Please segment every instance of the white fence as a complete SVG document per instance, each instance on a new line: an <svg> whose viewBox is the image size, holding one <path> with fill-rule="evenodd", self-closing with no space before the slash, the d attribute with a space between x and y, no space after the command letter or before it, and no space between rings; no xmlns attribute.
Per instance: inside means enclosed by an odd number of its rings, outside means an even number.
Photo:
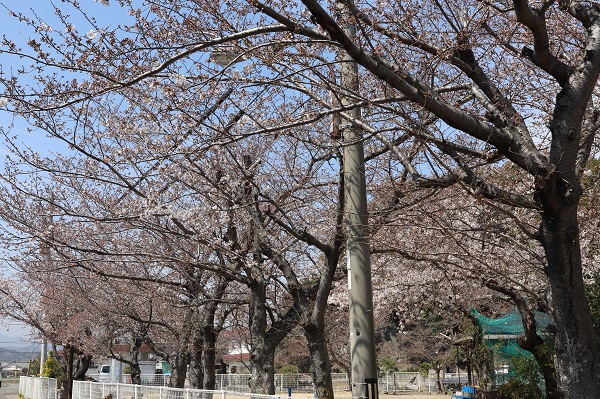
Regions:
<svg viewBox="0 0 600 399"><path fill-rule="evenodd" d="M141 385L162 386L168 386L170 376L163 374L141 374L140 379ZM119 382L125 384L132 384L131 374L125 374L121 376L121 377ZM100 379L96 381L105 382L110 382L105 380Z"/></svg>
<svg viewBox="0 0 600 399"><path fill-rule="evenodd" d="M53 378L39 377L33 377L21 376L19 382L19 396L20 396L26 399L57 399L57 380Z"/></svg>
<svg viewBox="0 0 600 399"><path fill-rule="evenodd" d="M272 395L266 395L220 390L204 390L136 385L82 381L74 381L73 392L73 399L282 399L282 396Z"/></svg>
<svg viewBox="0 0 600 399"><path fill-rule="evenodd" d="M313 378L311 374L297 373L293 374L275 374L274 379L276 393L277 392L286 394L290 388L294 392L313 392L314 388L313 383ZM216 388L222 390L234 390L240 392L249 392L249 386L250 374L216 374ZM348 389L349 385L348 376L346 373L332 373L332 382L335 390L343 390Z"/></svg>

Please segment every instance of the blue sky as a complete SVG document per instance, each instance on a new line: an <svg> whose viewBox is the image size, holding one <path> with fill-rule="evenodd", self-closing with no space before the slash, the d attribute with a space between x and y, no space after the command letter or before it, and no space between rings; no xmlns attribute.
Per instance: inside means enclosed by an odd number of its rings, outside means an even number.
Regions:
<svg viewBox="0 0 600 399"><path fill-rule="evenodd" d="M27 124L20 118L15 118L9 113L0 111L0 126L5 129L14 122L14 126L11 130L11 136L17 136L17 142L42 150L56 150L58 143L46 138L44 132L27 133ZM95 18L99 27L109 29L132 21L126 10L119 7L117 3L113 2L108 6L93 0L81 0L81 8L88 12L90 17ZM26 1L6 1L12 11L23 14L30 18L42 21L54 31L64 31L65 27L55 15L51 1L44 0L32 2ZM9 10L0 5L0 33L4 35L28 52L26 43L33 33L30 28L9 15ZM64 8L64 13L71 16L70 20L79 33L83 35L89 32L93 27L77 10L70 8ZM15 71L24 61L14 56L0 53L0 67L4 76L10 75L11 71ZM0 164L4 163L3 158L9 153L4 144L0 142ZM66 3L58 1L54 3L63 8Z"/></svg>
<svg viewBox="0 0 600 399"><path fill-rule="evenodd" d="M11 128L11 136L16 136L17 142L41 151L60 151L61 146L57 141L48 139L43 132L27 133L27 124L21 119L16 119L8 112L0 111L0 127L5 130L14 122L14 127ZM0 319L0 347L5 348L32 351L39 347L39 343L31 342L31 330L23 323L7 319ZM53 14L52 2L48 0L26 1L11 1L2 2L7 5L15 12L21 12L31 18L39 18L54 30L64 31L64 27ZM108 28L127 21L130 16L115 3L107 6L92 0L80 0L81 6L95 18L99 26ZM31 33L25 25L18 22L16 18L9 16L9 11L0 3L0 33L16 43L24 49L28 38ZM0 66L5 77L23 61L17 57L4 54L0 52ZM73 15L73 23L81 34L89 32L92 27L84 18L72 9L64 13ZM0 171L4 162L4 158L8 154L8 150L4 143L0 140ZM64 8L65 3L56 0L55 4Z"/></svg>

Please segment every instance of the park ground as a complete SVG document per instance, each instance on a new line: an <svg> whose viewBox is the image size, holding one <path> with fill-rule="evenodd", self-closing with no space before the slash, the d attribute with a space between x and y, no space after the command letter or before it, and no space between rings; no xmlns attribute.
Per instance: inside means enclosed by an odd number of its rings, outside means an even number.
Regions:
<svg viewBox="0 0 600 399"><path fill-rule="evenodd" d="M417 393L401 393L391 394L379 393L379 399L449 399L451 394L439 394ZM335 391L334 395L335 399L351 399L351 392L346 390L347 391ZM292 394L292 398L296 397L299 398L307 398L306 394L300 393Z"/></svg>

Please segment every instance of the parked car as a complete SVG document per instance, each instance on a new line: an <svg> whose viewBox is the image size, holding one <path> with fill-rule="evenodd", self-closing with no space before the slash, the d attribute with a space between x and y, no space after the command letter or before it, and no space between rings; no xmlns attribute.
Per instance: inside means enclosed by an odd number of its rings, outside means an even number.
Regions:
<svg viewBox="0 0 600 399"><path fill-rule="evenodd" d="M98 380L103 382L107 382L110 381L110 365L102 365L98 370Z"/></svg>

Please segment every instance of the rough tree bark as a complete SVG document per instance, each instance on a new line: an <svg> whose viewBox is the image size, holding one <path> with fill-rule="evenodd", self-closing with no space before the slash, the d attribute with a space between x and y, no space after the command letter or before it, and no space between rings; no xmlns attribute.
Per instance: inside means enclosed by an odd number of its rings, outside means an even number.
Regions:
<svg viewBox="0 0 600 399"><path fill-rule="evenodd" d="M526 47L520 53L560 86L550 124L551 144L548 156L536 146L524 119L478 63L474 52L464 43L459 43L462 48L454 54L455 60L449 60L472 81L475 95L490 110L487 121L474 117L446 101L404 66L372 54L345 34L332 15L315 0L302 0L316 22L355 60L367 71L405 95L407 100L418 105L453 128L466 133L493 146L505 157L535 178L535 205L541 209L541 222L538 235L547 259L547 274L552 294L552 310L557 329L556 338L556 367L559 379L558 386L565 398L600 398L600 357L584 292L577 211L581 193L579 176L590 153L586 149L596 133L597 127L582 133L582 127L588 105L600 74L600 8L587 2L558 0L556 11L563 12L585 30L586 39L581 58L569 65L551 53L548 10L556 2L546 2L535 7L526 0L513 0L511 10L518 21L532 36L533 49ZM476 186L481 195L503 202L531 207L531 200L522 196L507 195L481 182ZM375 22L363 16L352 1L344 1L364 23L378 26ZM471 169L459 164L466 174L461 179L470 185L477 184ZM280 22L290 24L285 17L265 10Z"/></svg>
<svg viewBox="0 0 600 399"><path fill-rule="evenodd" d="M252 393L275 394L274 377L274 358L275 348L270 346L267 341L265 333L267 329L267 316L265 282L260 275L254 278L249 285L251 292L249 320L250 324L250 339L251 343L250 352L250 369L251 375L250 386Z"/></svg>

